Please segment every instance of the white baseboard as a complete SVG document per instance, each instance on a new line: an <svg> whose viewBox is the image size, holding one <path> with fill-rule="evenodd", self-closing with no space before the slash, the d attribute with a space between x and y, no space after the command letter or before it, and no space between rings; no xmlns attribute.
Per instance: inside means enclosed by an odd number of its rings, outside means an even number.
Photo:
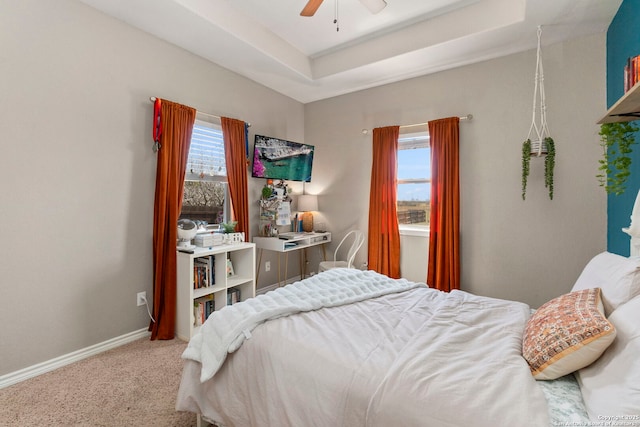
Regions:
<svg viewBox="0 0 640 427"><path fill-rule="evenodd" d="M147 328L144 328L111 339L73 352L17 371L4 375L0 376L0 389L34 377L81 360L97 354L120 346L136 340L148 337L150 333Z"/></svg>
<svg viewBox="0 0 640 427"><path fill-rule="evenodd" d="M137 331L132 332L76 351L17 371L0 376L0 389L7 387L20 382L54 370L59 368L128 343L151 335L146 327ZM256 289L256 294L259 295L278 288L280 284L276 283ZM285 284L293 283L300 280L301 276L295 276L288 279Z"/></svg>
<svg viewBox="0 0 640 427"><path fill-rule="evenodd" d="M262 294L266 293L272 290L274 290L281 286L277 283L270 285L261 287L256 289L256 296ZM286 280L283 286L286 285L293 283L302 279L300 275L292 277Z"/></svg>

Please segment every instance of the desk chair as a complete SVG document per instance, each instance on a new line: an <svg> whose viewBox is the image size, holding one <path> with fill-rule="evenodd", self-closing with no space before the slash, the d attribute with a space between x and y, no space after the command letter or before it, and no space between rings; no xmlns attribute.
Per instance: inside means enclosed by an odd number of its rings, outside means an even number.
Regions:
<svg viewBox="0 0 640 427"><path fill-rule="evenodd" d="M364 242L364 233L359 230L353 230L346 234L337 247L334 253L333 261L322 261L319 265L319 272L325 271L334 268L354 268L353 263L356 254L363 244ZM354 239L348 252L346 260L337 260L338 251L346 240L351 237Z"/></svg>

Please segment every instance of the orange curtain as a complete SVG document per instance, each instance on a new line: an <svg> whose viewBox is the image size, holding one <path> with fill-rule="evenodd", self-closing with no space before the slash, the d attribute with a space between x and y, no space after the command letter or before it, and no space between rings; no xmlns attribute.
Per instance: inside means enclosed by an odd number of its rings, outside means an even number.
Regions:
<svg viewBox="0 0 640 427"><path fill-rule="evenodd" d="M443 291L448 291L460 288L460 269L459 224L460 220L459 185L459 117L452 117L429 122L429 129L431 152L431 171L432 175L429 256L428 264L427 281L429 286Z"/></svg>
<svg viewBox="0 0 640 427"><path fill-rule="evenodd" d="M397 196L396 181L399 126L373 129L373 160L371 178L368 235L368 265L370 269L393 278L400 278L400 242L396 202Z"/></svg>
<svg viewBox="0 0 640 427"><path fill-rule="evenodd" d="M176 255L177 223L181 209L186 167L192 132L196 114L196 109L168 101L161 100L161 110L162 132L159 140L160 144L157 159L153 238L154 287L153 306L153 317L155 321L150 324L151 339L173 339L175 334L176 298Z"/></svg>
<svg viewBox="0 0 640 427"><path fill-rule="evenodd" d="M237 221L236 232L245 232L245 240L250 242L249 229L248 181L247 174L246 131L245 122L235 119L222 117L221 121L224 139L227 174L232 207L232 218Z"/></svg>

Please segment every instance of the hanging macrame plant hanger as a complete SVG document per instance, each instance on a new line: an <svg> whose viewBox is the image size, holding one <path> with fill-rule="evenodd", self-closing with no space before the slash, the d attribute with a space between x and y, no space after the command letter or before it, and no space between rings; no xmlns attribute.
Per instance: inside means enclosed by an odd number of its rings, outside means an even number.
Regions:
<svg viewBox="0 0 640 427"><path fill-rule="evenodd" d="M532 121L527 138L529 140L531 140L531 154L538 157L547 154L547 148L544 139L550 136L546 118L546 103L544 83L544 74L541 56L541 39L542 29L538 25L537 34L538 39L537 48L537 57L535 77L532 114ZM540 103L539 108L539 118L537 117L538 109L537 103L539 99ZM532 140L532 133L534 137Z"/></svg>
<svg viewBox="0 0 640 427"><path fill-rule="evenodd" d="M538 25L537 34L537 52L533 99L532 114L532 120L527 139L523 142L522 155L523 168L522 175L522 198L525 200L527 180L529 173L529 167L530 157L537 157L546 156L545 161L545 186L549 188L549 197L553 200L553 170L555 162L555 147L549 131L546 116L546 101L544 83L544 73L541 55L541 40L542 28Z"/></svg>

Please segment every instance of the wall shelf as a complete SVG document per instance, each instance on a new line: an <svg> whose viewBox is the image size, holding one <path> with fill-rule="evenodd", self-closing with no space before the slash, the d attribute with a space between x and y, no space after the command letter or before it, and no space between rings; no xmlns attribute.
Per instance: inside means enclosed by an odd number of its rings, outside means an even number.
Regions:
<svg viewBox="0 0 640 427"><path fill-rule="evenodd" d="M640 82L638 82L628 91L609 109L607 113L598 123L599 124L631 121L640 119Z"/></svg>

